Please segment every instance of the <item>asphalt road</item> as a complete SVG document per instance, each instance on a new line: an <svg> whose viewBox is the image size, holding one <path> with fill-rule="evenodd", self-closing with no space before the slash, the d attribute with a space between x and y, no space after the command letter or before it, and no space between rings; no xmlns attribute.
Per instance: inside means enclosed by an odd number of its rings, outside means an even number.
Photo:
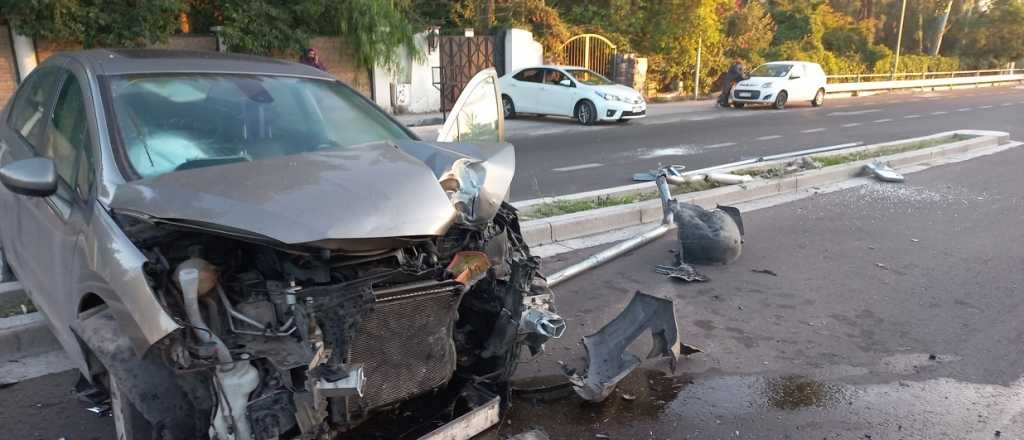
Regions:
<svg viewBox="0 0 1024 440"><path fill-rule="evenodd" d="M1024 283L1021 219L1024 215L1023 148L909 175L907 184L871 184L747 213L744 255L733 265L701 267L713 280L705 284L679 285L651 272L654 265L670 262L674 241L667 237L558 287L559 310L571 326L564 338L548 343L545 356L524 362L517 371L520 388L563 382L558 361L579 369L585 354L578 340L614 317L636 289L674 299L684 341L707 351L683 360L670 378L645 365L627 378L609 400L600 405L584 404L570 393L519 394L501 427L483 436L490 440L538 426L555 439L686 439L975 439L1024 438L1024 356L1018 348L1024 337L1024 305L1019 294ZM110 419L92 416L70 391L76 373L66 372L29 380L0 389L0 439L112 439ZM595 248L545 259L549 273L595 252ZM772 269L778 276L755 273L751 269ZM645 340L634 348L643 355Z"/></svg>
<svg viewBox="0 0 1024 440"><path fill-rule="evenodd" d="M693 169L766 155L808 148L856 142L868 144L926 135L949 130L966 128L1020 132L1019 127L1024 120L1024 85L950 91L910 93L827 100L822 109L799 103L779 112L765 108L717 109L709 102L688 102L669 104L652 104L649 117L624 124L611 123L590 127L580 126L568 119L548 117L526 117L508 122L507 137L517 148L517 170L511 193L512 201L627 185L634 173L656 168L660 164L681 164Z"/></svg>

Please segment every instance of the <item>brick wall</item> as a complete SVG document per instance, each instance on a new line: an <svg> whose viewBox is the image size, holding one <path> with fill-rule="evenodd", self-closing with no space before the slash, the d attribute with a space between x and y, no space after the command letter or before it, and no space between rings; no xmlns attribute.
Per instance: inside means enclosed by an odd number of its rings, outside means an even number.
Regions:
<svg viewBox="0 0 1024 440"><path fill-rule="evenodd" d="M316 49L320 59L331 75L341 80L366 96L371 97L372 86L369 69L358 67L351 49L338 38L332 37L318 37L311 40L310 46Z"/></svg>
<svg viewBox="0 0 1024 440"><path fill-rule="evenodd" d="M18 76L16 66L16 60L14 56L9 27L5 25L0 25L0 106L4 106L11 95L12 95L18 84Z"/></svg>

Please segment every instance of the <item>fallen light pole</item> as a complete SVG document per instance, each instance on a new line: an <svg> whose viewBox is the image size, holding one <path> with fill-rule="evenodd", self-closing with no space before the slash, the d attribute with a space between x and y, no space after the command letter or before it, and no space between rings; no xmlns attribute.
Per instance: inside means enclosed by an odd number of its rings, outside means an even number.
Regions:
<svg viewBox="0 0 1024 440"><path fill-rule="evenodd" d="M608 262L626 253L643 246L657 239L675 227L672 209L672 198L669 186L669 178L663 168L656 179L663 211L663 218L660 225L633 238L629 239L549 276L547 280L549 286L553 287L588 270Z"/></svg>

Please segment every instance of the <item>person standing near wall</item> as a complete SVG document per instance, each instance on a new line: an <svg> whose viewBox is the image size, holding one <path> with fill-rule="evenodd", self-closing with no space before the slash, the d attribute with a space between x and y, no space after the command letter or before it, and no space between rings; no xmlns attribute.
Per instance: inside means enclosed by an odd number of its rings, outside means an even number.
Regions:
<svg viewBox="0 0 1024 440"><path fill-rule="evenodd" d="M317 52L315 48L307 48L301 56L300 56L298 61L303 64L316 68L322 71L326 71L327 70L323 63L319 60Z"/></svg>

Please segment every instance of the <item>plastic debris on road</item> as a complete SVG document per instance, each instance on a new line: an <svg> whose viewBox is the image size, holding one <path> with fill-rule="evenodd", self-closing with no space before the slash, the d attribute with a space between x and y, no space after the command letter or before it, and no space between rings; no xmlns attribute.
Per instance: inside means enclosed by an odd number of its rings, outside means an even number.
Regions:
<svg viewBox="0 0 1024 440"><path fill-rule="evenodd" d="M874 176L878 181L900 183L905 181L904 176L896 171L886 164L881 162L876 162L864 165L864 172Z"/></svg>
<svg viewBox="0 0 1024 440"><path fill-rule="evenodd" d="M657 297L637 291L629 303L621 313L595 333L582 339L587 355L587 366L583 375L575 374L569 377L569 381L578 395L589 401L600 402L606 399L614 390L616 385L641 363L641 358L635 354L628 351L628 347L649 328L652 339L652 348L646 358L665 357L669 358L671 368L674 372L678 358L682 349L672 300Z"/></svg>
<svg viewBox="0 0 1024 440"><path fill-rule="evenodd" d="M657 265L654 272L668 276L667 278L684 282L706 282L710 281L710 278L703 274L697 271L691 266L685 263L681 263L676 266Z"/></svg>
<svg viewBox="0 0 1024 440"><path fill-rule="evenodd" d="M663 173L669 176L681 176L686 167L682 165L671 165L659 169L646 171L648 172L637 173L633 175L632 180L640 182L655 181L659 175L663 174Z"/></svg>

